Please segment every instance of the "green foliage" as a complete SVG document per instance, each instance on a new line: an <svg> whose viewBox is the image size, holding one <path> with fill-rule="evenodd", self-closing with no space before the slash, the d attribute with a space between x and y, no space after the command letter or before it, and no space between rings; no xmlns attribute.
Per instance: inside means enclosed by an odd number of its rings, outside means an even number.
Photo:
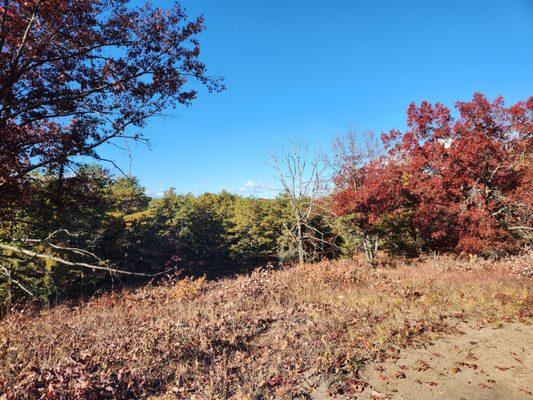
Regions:
<svg viewBox="0 0 533 400"><path fill-rule="evenodd" d="M114 181L110 187L112 199L114 205L114 209L124 215L132 214L145 210L150 201L150 197L146 195L145 190L139 183L137 178L133 177L121 177L114 180Z"/></svg>
<svg viewBox="0 0 533 400"><path fill-rule="evenodd" d="M340 246L342 255L348 258L352 257L364 250L364 240L365 236L378 238L378 247L395 256L415 256L420 253L423 242L421 238L417 233L412 221L412 211L406 209L402 209L392 214L384 214L372 225L363 230L358 224L360 217L355 214L348 214L337 218L335 222L335 227L341 238L341 242Z"/></svg>
<svg viewBox="0 0 533 400"><path fill-rule="evenodd" d="M233 215L230 221L232 225L229 230L230 240L231 244L230 249L232 255L232 259L237 262L250 262L276 259L278 242L282 232L282 226L284 219L284 213L283 204L278 200L269 200L249 198L237 198L235 201Z"/></svg>
<svg viewBox="0 0 533 400"><path fill-rule="evenodd" d="M8 242L19 247L50 256L64 257L68 253L72 262L85 259L79 252L64 249L80 249L91 252L98 252L103 259L106 255L99 252L105 230L108 213L113 207L110 195L110 186L112 181L107 171L95 165L84 165L72 175L58 174L37 175L32 182L32 198L28 206L16 212L13 219L2 222L0 233L0 242ZM2 250L0 254L2 267L9 272L10 277L0 274L0 296L14 300L29 295L21 286L33 294L37 300L47 303L63 296L70 297L94 290L102 281L103 276L88 270L83 270L67 267L52 260L34 257L24 258L19 254ZM52 249L48 243L61 243Z"/></svg>
<svg viewBox="0 0 533 400"><path fill-rule="evenodd" d="M178 194L171 188L160 198L150 198L135 177L111 177L107 171L96 165L84 165L69 175L59 172L36 176L33 182L31 202L10 221L1 221L0 242L15 245L49 257L57 257L76 262L88 262L92 265L105 265L132 273L156 273L175 268L199 275L205 274L217 276L277 260L286 245L284 224L288 221L289 211L286 199L282 196L272 199L245 198L226 192L196 196L189 194ZM88 295L104 285L130 281L138 278L123 275L110 278L109 274L66 265L49 258L28 257L11 253L4 249L0 253L11 279L5 273L0 275L0 303L7 299L11 301L31 297L43 303L52 303L61 299ZM327 223L318 215L312 218L311 224L325 233ZM323 247L308 250L330 256L331 252ZM16 279L28 292L16 284Z"/></svg>

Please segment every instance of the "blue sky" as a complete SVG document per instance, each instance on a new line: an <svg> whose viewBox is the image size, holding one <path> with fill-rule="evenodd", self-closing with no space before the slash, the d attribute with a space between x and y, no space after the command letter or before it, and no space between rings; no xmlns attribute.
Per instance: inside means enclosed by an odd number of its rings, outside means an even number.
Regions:
<svg viewBox="0 0 533 400"><path fill-rule="evenodd" d="M469 100L473 92L480 91L492 98L501 94L509 104L533 94L533 0L449 0L445 1L413 0L362 1L354 0L270 0L182 0L190 16L204 14L208 30L201 35L203 59L212 74L225 76L227 90L219 95L202 92L190 108L178 108L150 121L143 132L152 142L151 150L141 145L132 145L132 163L126 153L111 149L105 149L124 169L137 176L150 193L155 194L173 186L179 192L217 192L223 189L262 196L272 193L264 187L275 187L272 170L267 164L269 151L277 152L290 135L314 145L329 148L332 138L351 129L380 131L405 127L405 112L409 102L422 100L439 101L451 106L456 100ZM155 5L168 6L170 1L158 0Z"/></svg>

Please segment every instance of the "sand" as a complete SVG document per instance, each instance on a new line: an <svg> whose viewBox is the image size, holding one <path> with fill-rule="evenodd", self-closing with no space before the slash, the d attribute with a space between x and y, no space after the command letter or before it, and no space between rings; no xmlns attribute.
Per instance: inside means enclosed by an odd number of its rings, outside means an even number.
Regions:
<svg viewBox="0 0 533 400"><path fill-rule="evenodd" d="M514 323L496 327L473 328L466 326L461 327L462 334L442 338L422 348L410 348L401 352L399 359L379 364L375 363L367 366L360 376L368 383L368 388L356 398L362 399L433 400L464 400L493 400L500 399L504 400L533 399L533 326Z"/></svg>

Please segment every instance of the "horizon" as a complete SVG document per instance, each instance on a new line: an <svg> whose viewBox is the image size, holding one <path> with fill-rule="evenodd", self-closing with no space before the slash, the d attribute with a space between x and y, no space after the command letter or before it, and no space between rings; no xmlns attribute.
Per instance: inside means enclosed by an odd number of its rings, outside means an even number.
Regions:
<svg viewBox="0 0 533 400"><path fill-rule="evenodd" d="M508 106L531 95L533 58L527 38L533 37L533 4L525 0L473 2L454 1L441 4L413 1L408 6L391 1L368 4L341 0L325 6L315 1L250 3L239 0L224 4L210 0L183 0L190 19L203 13L207 30L201 34L201 59L207 64L209 74L225 78L227 90L215 95L200 90L197 100L188 108L178 107L150 120L143 132L151 143L151 149L139 144L131 144L131 161L128 152L107 145L102 154L116 161L123 170L137 177L150 196L156 196L173 186L178 193L217 193L224 190L246 196L271 197L275 182L271 168L267 164L269 152L277 152L290 136L327 151L333 138L352 130L377 132L405 128L406 109L410 103L425 100L442 103L451 108L456 101L470 100L474 92L482 92L491 100L502 94ZM165 6L166 2L159 0L153 4Z"/></svg>

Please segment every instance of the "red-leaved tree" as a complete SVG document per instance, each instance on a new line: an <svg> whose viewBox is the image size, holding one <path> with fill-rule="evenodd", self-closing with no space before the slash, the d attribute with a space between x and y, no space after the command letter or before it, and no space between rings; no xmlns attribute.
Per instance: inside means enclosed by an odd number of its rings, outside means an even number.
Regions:
<svg viewBox="0 0 533 400"><path fill-rule="evenodd" d="M340 215L354 215L357 227L364 232L378 231L384 222L401 215L410 217L404 221L413 235L422 239L424 249L430 250L488 254L493 252L512 251L531 240L533 217L533 161L533 97L507 108L501 96L491 102L482 94L476 93L471 101L456 103L457 115L440 103L433 105L424 101L418 106L411 103L407 115L408 128L404 133L394 129L382 137L385 147L389 150L388 154L372 161L353 172L357 179L336 178L337 182L357 182L357 185L338 185L332 199L335 211Z"/></svg>
<svg viewBox="0 0 533 400"><path fill-rule="evenodd" d="M197 36L204 28L202 17L190 21L178 3L169 9L130 6L128 0L0 0L0 209L5 209L24 198L26 182L31 173L42 168L51 169L63 167L75 156L87 156L98 158L96 150L102 144L119 139L143 139L130 128L142 127L148 118L178 104L188 105L196 96L197 88L202 85L215 92L224 88L220 80L206 75L206 67L199 59L200 49Z"/></svg>

